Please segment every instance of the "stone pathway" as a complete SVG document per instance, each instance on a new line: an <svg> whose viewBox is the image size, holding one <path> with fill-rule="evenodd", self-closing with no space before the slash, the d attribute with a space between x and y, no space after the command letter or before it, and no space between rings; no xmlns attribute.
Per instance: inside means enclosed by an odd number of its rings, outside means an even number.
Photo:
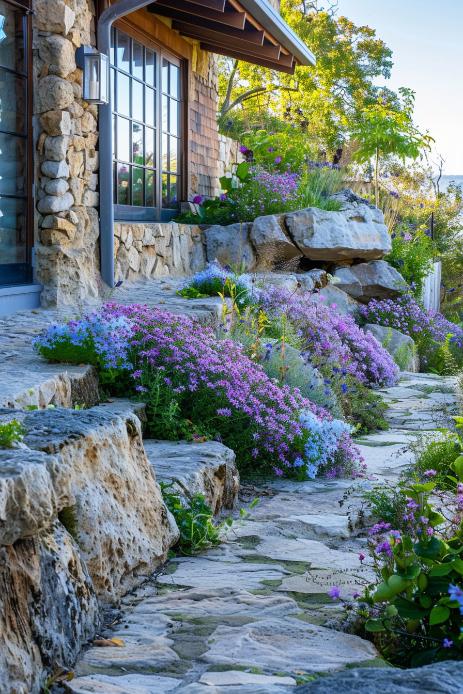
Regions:
<svg viewBox="0 0 463 694"><path fill-rule="evenodd" d="M354 484L348 480L303 482L275 481L258 488L243 485L242 506L254 496L262 497L249 518L236 523L224 544L197 557L175 557L162 572L123 600L119 617L103 635L123 639L123 647L92 647L84 653L76 667L76 678L66 685L73 694L161 694L168 691L189 694L284 694L292 691L317 692L324 675L349 668L352 691L373 691L371 678L367 689L359 689L360 668L382 663L372 643L336 630L341 608L326 595L330 585L339 585L348 596L371 575L369 567L360 565L357 554L367 545L362 529L356 527L360 502L358 485L341 506L339 502ZM394 482L411 457L404 447L420 433L447 424L455 410L454 379L422 374L404 374L398 386L381 391L390 405L388 416L391 429L364 437L359 442L368 466L369 479L358 484L366 486L382 481ZM331 688L322 691L335 691L336 674ZM381 691L389 691L382 679Z"/></svg>

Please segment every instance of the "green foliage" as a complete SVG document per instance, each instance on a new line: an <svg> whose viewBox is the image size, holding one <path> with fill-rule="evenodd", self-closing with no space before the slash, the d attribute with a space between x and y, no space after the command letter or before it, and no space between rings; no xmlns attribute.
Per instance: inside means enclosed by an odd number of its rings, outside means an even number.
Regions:
<svg viewBox="0 0 463 694"><path fill-rule="evenodd" d="M417 299L421 297L425 278L431 270L436 252L435 246L431 239L426 233L427 227L422 224L412 235L409 228L405 223L400 223L395 229L392 235L392 251L385 259L401 273L405 280L410 286Z"/></svg>
<svg viewBox="0 0 463 694"><path fill-rule="evenodd" d="M437 488L442 489L452 489L455 485L455 480L452 466L455 460L463 451L463 442L458 433L448 430L442 430L437 434L425 435L420 438L410 446L411 450L415 458L410 474L421 482L426 480L426 472L430 470L435 471L433 479Z"/></svg>
<svg viewBox="0 0 463 694"><path fill-rule="evenodd" d="M173 485L161 482L160 486L165 504L174 517L180 532L180 537L176 546L180 553L188 555L194 554L213 546L220 544L220 531L223 526L231 524L230 519L219 525L214 524L212 510L207 504L203 495L195 494L185 500L174 490Z"/></svg>
<svg viewBox="0 0 463 694"><path fill-rule="evenodd" d="M5 423L0 423L0 448L11 448L16 443L22 441L23 438L26 432L22 424L17 420L14 419Z"/></svg>
<svg viewBox="0 0 463 694"><path fill-rule="evenodd" d="M241 139L244 145L252 152L253 160L257 166L261 166L267 170L273 170L301 172L308 168L308 162L316 158L316 153L311 146L306 134L299 130L289 129L278 132L260 129L244 133ZM276 163L277 156L281 160Z"/></svg>
<svg viewBox="0 0 463 694"><path fill-rule="evenodd" d="M365 490L362 494L363 499L373 518L378 521L383 521L390 524L391 528L400 529L403 527L403 518L406 507L406 500L400 485L392 485L382 484L374 486L371 490Z"/></svg>
<svg viewBox="0 0 463 694"><path fill-rule="evenodd" d="M322 209L333 211L337 211L341 209L341 204L336 200L330 199L330 196L342 189L344 181L344 174L341 170L331 167L325 166L310 169L303 174L299 187L299 206L301 209L311 207L316 207Z"/></svg>
<svg viewBox="0 0 463 694"><path fill-rule="evenodd" d="M380 394L360 383L358 380L351 377L344 377L344 381L348 383L348 388L347 393L342 393L339 387L339 384L333 383L334 389L341 404L342 410L347 421L357 427L358 433L366 433L377 430L387 430L389 427L384 415L388 407L380 395Z"/></svg>

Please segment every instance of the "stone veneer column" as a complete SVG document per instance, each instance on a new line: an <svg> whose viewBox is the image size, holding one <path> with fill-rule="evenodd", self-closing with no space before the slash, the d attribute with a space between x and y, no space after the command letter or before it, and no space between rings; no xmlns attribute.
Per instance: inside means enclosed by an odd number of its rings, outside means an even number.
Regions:
<svg viewBox="0 0 463 694"><path fill-rule="evenodd" d="M35 240L37 280L44 285L42 305L70 304L98 294L99 285L98 238L99 234L98 199L97 106L86 103L82 98L82 71L75 66L75 50L81 45L95 45L94 21L95 9L92 0L36 0L33 4L34 129L36 147L35 160L36 208Z"/></svg>

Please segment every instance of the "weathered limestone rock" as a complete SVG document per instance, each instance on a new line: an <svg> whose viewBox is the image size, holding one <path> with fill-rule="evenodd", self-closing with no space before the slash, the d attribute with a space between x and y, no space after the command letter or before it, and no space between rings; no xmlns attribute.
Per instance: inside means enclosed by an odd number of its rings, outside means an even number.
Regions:
<svg viewBox="0 0 463 694"><path fill-rule="evenodd" d="M313 260L338 261L345 259L360 259L371 260L381 258L391 250L391 240L381 211L369 205L365 201L352 194L337 198L343 202L343 209L339 211L327 211L316 208L311 208L287 214L284 220L290 236L303 255Z"/></svg>
<svg viewBox="0 0 463 694"><path fill-rule="evenodd" d="M44 155L47 160L55 161L59 162L65 160L69 142L69 137L65 135L55 136L57 137L48 136L45 138L44 149Z"/></svg>
<svg viewBox="0 0 463 694"><path fill-rule="evenodd" d="M34 4L35 22L37 28L43 31L60 33L66 35L74 24L75 18L75 12L61 0L56 0L52 3L48 0L36 0Z"/></svg>
<svg viewBox="0 0 463 694"><path fill-rule="evenodd" d="M268 215L256 218L251 226L250 235L250 239L257 251L257 264L260 269L270 269L274 267L276 263L291 259L301 255L301 253L292 242L286 234L284 224L284 215Z"/></svg>
<svg viewBox="0 0 463 694"><path fill-rule="evenodd" d="M216 259L222 266L229 266L241 268L244 272L251 270L255 267L256 261L254 250L249 240L250 224L237 224L225 226L215 225L208 228L205 233L207 260L210 262Z"/></svg>
<svg viewBox="0 0 463 694"><path fill-rule="evenodd" d="M102 407L84 411L62 410L49 410L30 412L23 421L27 432L24 442L30 449L43 451L57 458L69 477L72 496L69 505L75 505L80 547L97 593L103 601L114 601L136 585L166 559L168 549L177 540L177 529L166 509L143 447L139 419L127 408L126 414L110 412Z"/></svg>
<svg viewBox="0 0 463 694"><path fill-rule="evenodd" d="M0 545L10 545L21 539L31 537L50 526L60 509L70 505L71 493L68 475L56 457L24 448L0 449Z"/></svg>
<svg viewBox="0 0 463 694"><path fill-rule="evenodd" d="M60 667L71 667L84 644L93 637L99 624L98 603L85 565L81 560L78 548L70 535L59 522L55 522L49 530L41 532L33 538L19 541L12 545L0 547L0 690L6 694L40 694L48 671Z"/></svg>
<svg viewBox="0 0 463 694"><path fill-rule="evenodd" d="M416 346L412 338L393 328L372 324L366 324L363 329L372 333L375 337L391 355L399 366L402 371L419 372L420 368L419 357L417 353Z"/></svg>
<svg viewBox="0 0 463 694"><path fill-rule="evenodd" d="M56 110L45 112L40 118L40 123L43 129L47 134L52 136L67 135L71 135L71 116L68 111Z"/></svg>
<svg viewBox="0 0 463 694"><path fill-rule="evenodd" d="M311 295L311 300L315 303L320 303L328 307L330 307L337 312L344 314L354 314L358 309L358 303L346 293L333 284L328 284L328 285Z"/></svg>
<svg viewBox="0 0 463 694"><path fill-rule="evenodd" d="M51 195L47 195L40 200L39 201L37 207L39 211L44 214L52 214L68 210L74 205L74 199L71 193L68 192L60 196Z"/></svg>
<svg viewBox="0 0 463 694"><path fill-rule="evenodd" d="M68 182L64 179L57 178L59 179L52 179L48 181L45 185L45 192L49 195L60 196L65 194L69 190L69 186ZM44 226L42 221L42 227Z"/></svg>
<svg viewBox="0 0 463 694"><path fill-rule="evenodd" d="M55 75L49 75L39 80L38 85L38 91L36 101L36 112L41 113L56 109L66 109L74 100L74 92L71 83Z"/></svg>
<svg viewBox="0 0 463 694"><path fill-rule="evenodd" d="M57 162L58 161L44 161L41 166L41 170L44 175L50 178L67 178L69 175L69 167L65 160Z"/></svg>
<svg viewBox="0 0 463 694"><path fill-rule="evenodd" d="M49 72L65 78L76 69L75 56L75 48L69 40L59 35L54 34L40 39L39 44L39 57L47 64Z"/></svg>
<svg viewBox="0 0 463 694"><path fill-rule="evenodd" d="M223 509L232 509L236 503L239 487L239 474L235 465L235 455L232 450L215 441L210 441L202 443L177 442L145 440L144 445L148 458L158 480L173 483L175 488L183 495L202 494L205 498L207 503L216 515Z"/></svg>
<svg viewBox="0 0 463 694"><path fill-rule="evenodd" d="M401 274L387 262L383 260L377 260L369 262L357 264L349 267L338 268L334 275L336 286L344 291L354 298L362 302L366 303L373 298L377 299L392 298L399 296L407 288L407 284Z"/></svg>
<svg viewBox="0 0 463 694"><path fill-rule="evenodd" d="M460 694L462 687L461 681L462 671L461 661L446 661L418 668L403 670L390 667L350 669L330 676L317 679L313 682L301 686L294 690L295 694L329 694L337 691L346 694Z"/></svg>

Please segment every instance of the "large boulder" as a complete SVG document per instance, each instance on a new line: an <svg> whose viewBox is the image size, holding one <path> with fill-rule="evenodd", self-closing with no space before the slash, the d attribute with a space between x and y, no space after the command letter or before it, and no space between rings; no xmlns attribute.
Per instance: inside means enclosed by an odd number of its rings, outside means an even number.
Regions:
<svg viewBox="0 0 463 694"><path fill-rule="evenodd" d="M419 357L417 353L416 345L411 337L393 328L374 324L366 324L364 327L365 332L371 332L373 335L391 355L401 370L417 373L420 368Z"/></svg>
<svg viewBox="0 0 463 694"><path fill-rule="evenodd" d="M28 537L48 524L55 513L71 508L75 518L80 549L99 597L103 602L113 602L138 584L166 559L169 548L178 538L178 528L166 508L143 447L140 421L128 404L125 410L120 406L115 409L99 407L83 411L58 409L29 412L21 418L27 433L24 439L25 447L17 451L3 452L3 457L10 455L10 462L1 465L3 497L0 507L0 525L4 542ZM43 505L39 503L38 495L42 495Z"/></svg>
<svg viewBox="0 0 463 694"><path fill-rule="evenodd" d="M345 292L340 289L336 286L332 284L328 284L319 291L313 293L309 298L315 303L320 303L343 315L354 315L358 310L359 304Z"/></svg>
<svg viewBox="0 0 463 694"><path fill-rule="evenodd" d="M295 694L329 694L340 690L345 694L461 694L462 688L462 666L461 661L445 661L422 667L403 670L390 667L376 668L364 667L345 670L303 685L293 690Z"/></svg>
<svg viewBox="0 0 463 694"><path fill-rule="evenodd" d="M301 255L300 251L287 235L284 223L284 215L269 215L256 218L252 225L250 233L250 239L256 249L257 255L257 267L260 269L271 269L278 263L292 259Z"/></svg>
<svg viewBox="0 0 463 694"><path fill-rule="evenodd" d="M228 266L241 271L248 271L253 269L256 264L256 259L255 252L249 238L251 225L246 223L238 223L226 226L214 225L205 230L206 252L208 263L216 260L223 266Z"/></svg>
<svg viewBox="0 0 463 694"><path fill-rule="evenodd" d="M337 196L342 206L341 211L328 211L317 208L310 208L286 214L285 222L289 235L304 256L313 260L331 261L335 262L350 259L372 260L381 258L391 250L391 240L381 211L349 191L345 191Z"/></svg>
<svg viewBox="0 0 463 694"><path fill-rule="evenodd" d="M373 298L377 299L394 298L400 295L407 288L407 284L401 274L387 262L383 260L370 261L372 262L361 263L348 267L342 267L337 269L334 274L335 282L338 287L354 298L362 302L366 303Z"/></svg>
<svg viewBox="0 0 463 694"><path fill-rule="evenodd" d="M78 546L60 522L55 521L49 529L38 533L35 537L18 541L11 545L0 547L0 691L6 694L40 694L49 669L72 667L80 650L94 635L99 626L99 615L97 599L85 564L81 558Z"/></svg>
<svg viewBox="0 0 463 694"><path fill-rule="evenodd" d="M234 509L239 489L239 474L235 464L235 453L221 443L214 441L199 443L149 440L145 439L144 444L147 455L155 474L157 480L172 485L175 491L187 498L196 493L203 495L207 503L216 515L224 509Z"/></svg>

